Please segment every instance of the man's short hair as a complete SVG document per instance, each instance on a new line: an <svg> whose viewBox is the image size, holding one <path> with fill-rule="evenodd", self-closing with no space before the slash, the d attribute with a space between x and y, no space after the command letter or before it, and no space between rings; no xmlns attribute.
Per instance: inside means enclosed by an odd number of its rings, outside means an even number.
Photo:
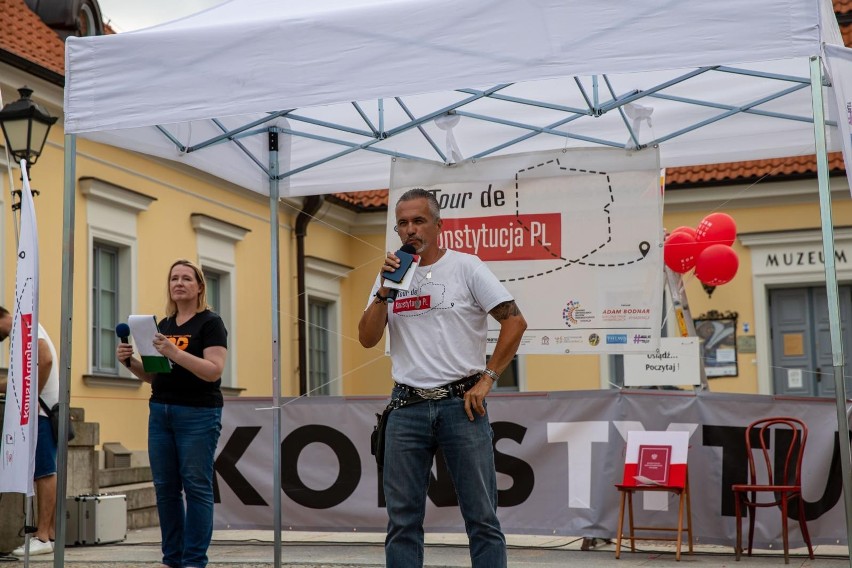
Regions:
<svg viewBox="0 0 852 568"><path fill-rule="evenodd" d="M397 202L397 206L400 202L418 199L426 199L428 204L429 209L434 221L438 221L440 218L440 206L435 194L435 192L420 188L414 188L404 192Z"/></svg>
<svg viewBox="0 0 852 568"><path fill-rule="evenodd" d="M11 313L5 308L6 307L0 306L0 307L0 318L2 318L9 314Z"/></svg>

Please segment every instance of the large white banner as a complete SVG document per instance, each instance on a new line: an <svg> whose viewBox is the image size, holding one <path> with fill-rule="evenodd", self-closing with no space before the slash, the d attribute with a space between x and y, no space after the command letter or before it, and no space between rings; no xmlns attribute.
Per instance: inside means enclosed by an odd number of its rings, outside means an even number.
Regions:
<svg viewBox="0 0 852 568"><path fill-rule="evenodd" d="M829 92L834 99L826 101L831 118L836 121L842 144L842 150L850 189L852 189L852 50L841 46L825 45L826 60L828 72L832 87Z"/></svg>
<svg viewBox="0 0 852 568"><path fill-rule="evenodd" d="M663 291L660 168L656 148L633 153L615 149L568 150L513 155L465 162L453 166L397 159L392 169L387 234L387 250L395 250L402 244L393 229L395 205L402 192L419 187L434 192L442 209L441 246L478 255L513 294L529 325L518 352L548 354L649 352L658 346ZM490 320L488 345L496 343L500 326Z"/></svg>
<svg viewBox="0 0 852 568"><path fill-rule="evenodd" d="M16 269L16 281L10 351L10 359L2 439L0 473L0 492L23 493L31 497L34 493L33 481L37 435L38 405L37 348L38 310L38 241L35 212L25 166L22 160L23 184L20 213L21 220Z"/></svg>
<svg viewBox="0 0 852 568"><path fill-rule="evenodd" d="M837 426L833 400L647 390L625 391L610 390L490 395L488 410L494 431L495 463L498 475L498 513L505 531L517 534L545 534L610 538L616 535L618 492L613 485L622 481L628 431L687 431L690 437L688 454L693 530L697 542L731 545L736 534L732 484L747 482L744 428L755 418L770 416L802 417L809 429L802 474L806 518L814 544L838 544L846 540ZM275 490L271 484L273 431L268 399L228 399L224 406L223 427L215 462L215 527L220 528L273 528L273 498L281 498L284 530L385 531L386 523L385 503L369 441L376 414L386 405L381 398L307 397L286 402L282 409L281 468L282 488ZM464 528L451 481L439 455L429 486L425 528L429 531L462 532ZM662 506L652 497L636 497L637 525L673 526L676 521L676 500ZM781 546L780 511L776 508L757 513L755 547ZM779 460L789 446L790 438L778 434L771 437L771 450ZM790 546L802 546L797 521L790 519Z"/></svg>

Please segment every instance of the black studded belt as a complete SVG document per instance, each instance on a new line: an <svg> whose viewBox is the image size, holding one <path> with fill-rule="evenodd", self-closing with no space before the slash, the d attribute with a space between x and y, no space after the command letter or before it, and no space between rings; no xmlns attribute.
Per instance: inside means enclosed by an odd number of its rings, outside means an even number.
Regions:
<svg viewBox="0 0 852 568"><path fill-rule="evenodd" d="M395 382L395 387L399 389L401 394L399 406L405 406L417 402L429 400L440 400L450 398L463 398L465 393L473 387L480 379L481 373L476 374L466 377L443 386L427 389L413 387Z"/></svg>

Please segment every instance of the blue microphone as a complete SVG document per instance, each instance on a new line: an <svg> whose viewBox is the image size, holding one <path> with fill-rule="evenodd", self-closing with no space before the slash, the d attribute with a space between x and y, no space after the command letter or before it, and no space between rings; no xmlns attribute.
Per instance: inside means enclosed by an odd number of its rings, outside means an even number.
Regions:
<svg viewBox="0 0 852 568"><path fill-rule="evenodd" d="M121 343L129 344L130 329L128 324L124 323L120 323L115 326L115 331L121 342ZM124 362L125 366L129 368L131 367L131 358L127 358Z"/></svg>

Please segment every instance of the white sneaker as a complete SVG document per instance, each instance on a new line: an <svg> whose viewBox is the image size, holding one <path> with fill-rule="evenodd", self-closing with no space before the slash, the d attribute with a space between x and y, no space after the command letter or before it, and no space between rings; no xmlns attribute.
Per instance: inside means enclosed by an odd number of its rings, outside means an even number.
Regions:
<svg viewBox="0 0 852 568"><path fill-rule="evenodd" d="M30 556L49 554L53 553L54 549L54 546L52 542L45 542L36 537L32 537L30 540L29 552ZM25 557L25 545L21 545L10 553L14 556L21 557Z"/></svg>

